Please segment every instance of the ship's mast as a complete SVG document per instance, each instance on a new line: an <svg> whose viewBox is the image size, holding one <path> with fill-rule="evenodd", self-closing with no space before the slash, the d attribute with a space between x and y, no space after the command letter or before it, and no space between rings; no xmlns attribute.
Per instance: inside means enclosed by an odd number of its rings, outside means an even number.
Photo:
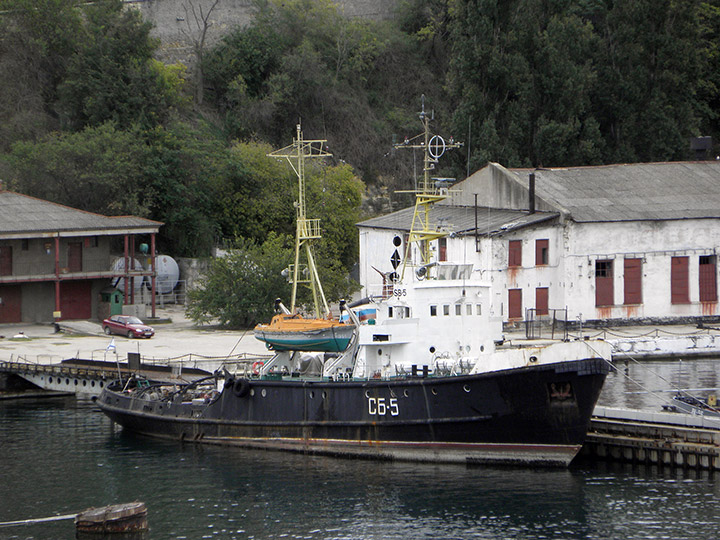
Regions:
<svg viewBox="0 0 720 540"><path fill-rule="evenodd" d="M304 140L300 124L297 124L297 134L292 144L268 154L271 158L286 159L295 172L298 178L298 199L295 203L296 213L296 234L294 263L291 267L289 280L292 284L292 292L290 312L295 313L298 283L305 283L311 288L316 318L329 315L330 311L319 278L312 250L312 243L321 238L320 229L320 219L308 219L306 213L305 184L305 159L330 157L333 155L324 149L325 140ZM305 267L301 268L301 255L305 256Z"/></svg>
<svg viewBox="0 0 720 540"><path fill-rule="evenodd" d="M403 264L400 279L403 279L412 244L417 242L420 247L421 265L426 265L430 263L430 241L444 237L448 234L447 226L432 225L430 221L430 210L435 203L445 199L448 195L448 190L441 186L444 179L431 178L431 174L439 160L446 150L461 147L463 143L455 142L451 138L448 142L438 135L431 135L430 128L430 123L434 118L434 110L429 113L425 111L425 99L423 94L422 99L422 109L418 116L423 125L423 133L394 145L395 149L406 148L419 149L423 151L423 177L414 191L400 191L415 194L416 199L413 218L403 260Z"/></svg>

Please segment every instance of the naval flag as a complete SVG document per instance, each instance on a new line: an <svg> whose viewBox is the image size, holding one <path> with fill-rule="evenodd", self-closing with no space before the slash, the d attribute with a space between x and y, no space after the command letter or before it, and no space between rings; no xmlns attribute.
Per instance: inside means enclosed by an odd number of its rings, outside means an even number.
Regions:
<svg viewBox="0 0 720 540"><path fill-rule="evenodd" d="M106 352L113 351L117 350L116 349L115 342L114 338L112 338L110 343L108 344L106 348Z"/></svg>

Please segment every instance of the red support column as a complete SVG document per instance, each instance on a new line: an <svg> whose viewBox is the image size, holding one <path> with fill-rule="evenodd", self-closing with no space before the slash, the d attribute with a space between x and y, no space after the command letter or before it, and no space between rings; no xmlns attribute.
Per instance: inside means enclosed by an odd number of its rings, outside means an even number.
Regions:
<svg viewBox="0 0 720 540"><path fill-rule="evenodd" d="M60 248L59 235L55 237L55 309L54 318L57 322L61 317L60 292L60 273L59 250Z"/></svg>
<svg viewBox="0 0 720 540"><path fill-rule="evenodd" d="M135 264L135 237L134 235L130 237L130 268L133 272L135 269L134 262ZM132 277L130 281L130 286L131 304L135 305L135 290L134 283L135 277Z"/></svg>
<svg viewBox="0 0 720 540"><path fill-rule="evenodd" d="M151 236L151 280L151 308L152 318L156 318L156 254L155 233L152 233Z"/></svg>
<svg viewBox="0 0 720 540"><path fill-rule="evenodd" d="M129 270L128 249L128 237L127 233L124 237L124 299L124 303L126 306L129 302L128 291L129 281L128 268Z"/></svg>

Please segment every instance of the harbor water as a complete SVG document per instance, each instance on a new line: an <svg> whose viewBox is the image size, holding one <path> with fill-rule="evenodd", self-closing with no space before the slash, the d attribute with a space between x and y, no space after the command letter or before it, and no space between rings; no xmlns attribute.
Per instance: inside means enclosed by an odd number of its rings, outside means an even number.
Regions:
<svg viewBox="0 0 720 540"><path fill-rule="evenodd" d="M32 401L0 401L0 522L64 515L114 503L141 501L147 504L151 539L237 538L242 539L467 539L696 539L717 537L720 494L720 478L709 472L634 465L580 462L566 470L389 463L195 445L137 437L114 426L89 400L57 398ZM643 366L619 364L620 371L610 375L601 400L604 405L657 408L656 396L669 396L668 382L686 387L708 388L717 386L720 360L701 359L684 362L646 362ZM0 528L0 539L71 539L76 534L71 520ZM641 383L642 387L629 382L628 376Z"/></svg>

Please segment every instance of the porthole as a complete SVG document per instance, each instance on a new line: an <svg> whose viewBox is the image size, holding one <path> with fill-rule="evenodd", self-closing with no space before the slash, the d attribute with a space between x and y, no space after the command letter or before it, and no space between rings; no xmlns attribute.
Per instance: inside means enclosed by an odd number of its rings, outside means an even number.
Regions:
<svg viewBox="0 0 720 540"><path fill-rule="evenodd" d="M310 391L309 393L309 397L312 399L314 399L315 395L314 391Z"/></svg>
<svg viewBox="0 0 720 540"><path fill-rule="evenodd" d="M70 384L70 380L67 378L66 377L65 384L69 386Z"/></svg>
<svg viewBox="0 0 720 540"><path fill-rule="evenodd" d="M403 392L404 397L409 397L409 392L406 388Z"/></svg>
<svg viewBox="0 0 720 540"><path fill-rule="evenodd" d="M463 387L463 390L467 393L471 392L470 391L470 388L466 383Z"/></svg>
<svg viewBox="0 0 720 540"><path fill-rule="evenodd" d="M430 353L434 353L436 349L434 348L436 347L432 346L429 349Z"/></svg>
<svg viewBox="0 0 720 540"><path fill-rule="evenodd" d="M327 393L328 392L324 391L322 393L322 399L325 400L327 399Z"/></svg>
<svg viewBox="0 0 720 540"><path fill-rule="evenodd" d="M262 397L266 397L267 393L265 388L264 387L261 391L261 395Z"/></svg>
<svg viewBox="0 0 720 540"><path fill-rule="evenodd" d="M436 396L438 393L436 388L432 388L431 391L432 394Z"/></svg>
<svg viewBox="0 0 720 540"><path fill-rule="evenodd" d="M82 381L83 387L87 386L87 380L84 380Z"/></svg>
<svg viewBox="0 0 720 540"><path fill-rule="evenodd" d="M378 356L382 355L382 349L378 349L377 352Z"/></svg>
<svg viewBox="0 0 720 540"><path fill-rule="evenodd" d="M91 381L91 387L95 387L95 381Z"/></svg>
<svg viewBox="0 0 720 540"><path fill-rule="evenodd" d="M395 398L397 397L395 393L391 388L390 390L390 394L391 398Z"/></svg>
<svg viewBox="0 0 720 540"><path fill-rule="evenodd" d="M99 384L100 388L103 388L104 384L105 383L101 381Z"/></svg>
<svg viewBox="0 0 720 540"><path fill-rule="evenodd" d="M365 392L365 396L366 398L370 398L370 394L369 390L366 390Z"/></svg>
<svg viewBox="0 0 720 540"><path fill-rule="evenodd" d="M255 395L255 391L252 387L250 391L250 396L254 396Z"/></svg>
<svg viewBox="0 0 720 540"><path fill-rule="evenodd" d="M77 379L74 380L74 385L77 386L78 386L79 383Z"/></svg>
<svg viewBox="0 0 720 540"><path fill-rule="evenodd" d="M53 381L53 378L51 377L49 377L48 381L51 385Z"/></svg>

